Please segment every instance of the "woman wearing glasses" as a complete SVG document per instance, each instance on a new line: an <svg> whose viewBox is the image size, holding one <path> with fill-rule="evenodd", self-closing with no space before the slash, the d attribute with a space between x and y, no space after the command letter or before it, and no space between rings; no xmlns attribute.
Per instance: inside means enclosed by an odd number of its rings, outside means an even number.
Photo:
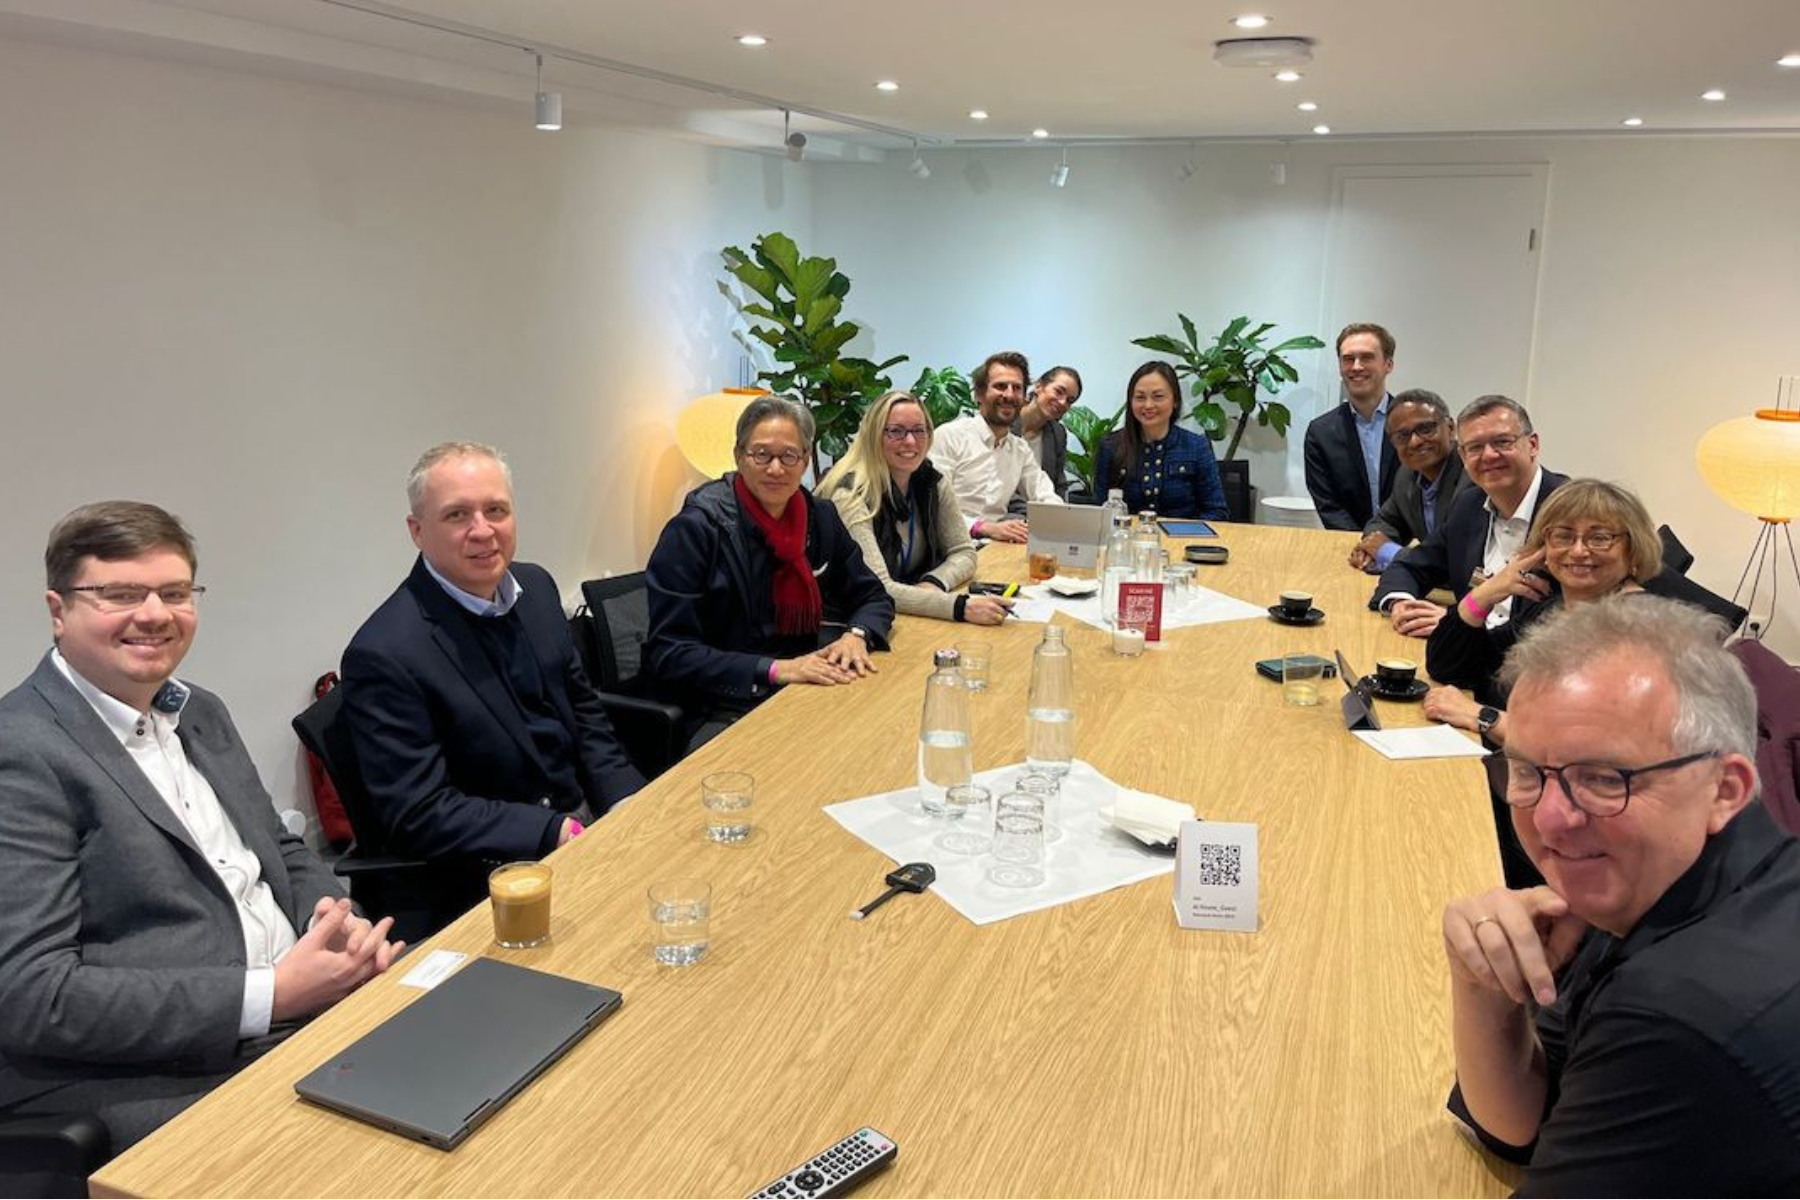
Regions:
<svg viewBox="0 0 1800 1200"><path fill-rule="evenodd" d="M1159 516L1221 520L1229 516L1216 459L1207 437L1177 426L1180 413L1180 385L1175 371L1167 362L1151 361L1140 366L1128 382L1124 425L1100 444L1095 463L1095 503L1102 501L1110 488L1122 489L1128 511L1154 510Z"/></svg>
<svg viewBox="0 0 1800 1200"><path fill-rule="evenodd" d="M948 478L942 475L927 457L933 437L933 424L923 405L908 391L892 391L879 398L864 412L855 441L818 487L817 496L831 501L862 552L863 559L881 581L900 613L997 626L1004 620L1010 601L990 596L972 596L955 591L975 575L976 555Z"/></svg>
<svg viewBox="0 0 1800 1200"><path fill-rule="evenodd" d="M1506 652L1529 626L1567 607L1574 607L1613 594L1640 591L1662 571L1661 541L1646 510L1634 494L1617 485L1594 479L1575 479L1559 487L1541 504L1521 553L1496 574L1471 590L1451 613L1438 623L1427 644L1427 672L1439 684L1423 700L1427 717L1479 733L1497 746L1505 743L1504 699L1493 682ZM1515 598L1510 621L1491 629L1485 624L1492 607L1509 597ZM1457 688L1472 688L1477 698L1472 700Z"/></svg>
<svg viewBox="0 0 1800 1200"><path fill-rule="evenodd" d="M832 506L818 501L801 486L814 435L813 416L799 404L777 397L759 397L747 407L737 423L735 450L738 469L693 491L662 533L646 567L650 625L645 648L647 669L660 694L683 707L690 719L690 749L710 738L787 683L846 684L875 671L869 651L885 647L895 607ZM826 616L843 623L847 631L821 647Z"/></svg>

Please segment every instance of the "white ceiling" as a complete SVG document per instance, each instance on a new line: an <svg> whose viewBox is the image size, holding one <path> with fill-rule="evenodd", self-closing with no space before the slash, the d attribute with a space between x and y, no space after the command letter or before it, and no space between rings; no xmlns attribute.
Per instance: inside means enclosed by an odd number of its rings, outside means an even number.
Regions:
<svg viewBox="0 0 1800 1200"><path fill-rule="evenodd" d="M547 51L547 84L566 92L571 120L644 121L726 141L769 142L763 130L781 119L757 105L563 59L562 55L631 64L808 110L869 122L900 137L797 118L810 132L829 132L849 148L902 146L911 134L930 144L1026 139L1035 125L1051 130L1052 140L1293 138L1326 121L1336 137L1591 131L1627 135L1619 121L1639 115L1645 132L1800 132L1800 70L1776 67L1781 54L1800 54L1800 0L1128 0L1043 3L1030 0L847 0L231 0L0 0L0 30L77 40L131 41L169 55L256 58L260 69L344 76L505 101L531 89L529 54L395 18L414 13L431 24L464 26ZM1223 68L1211 60L1215 40L1245 36L1228 19L1243 11L1266 11L1273 21L1261 34L1312 37L1316 56L1298 83L1277 84L1266 70ZM734 36L750 30L770 37L765 49L741 49ZM1727 90L1723 104L1698 98L1710 86ZM902 84L895 94L873 89L882 77ZM1301 99L1320 104L1316 115L1296 110ZM968 119L974 106L992 114L985 123Z"/></svg>

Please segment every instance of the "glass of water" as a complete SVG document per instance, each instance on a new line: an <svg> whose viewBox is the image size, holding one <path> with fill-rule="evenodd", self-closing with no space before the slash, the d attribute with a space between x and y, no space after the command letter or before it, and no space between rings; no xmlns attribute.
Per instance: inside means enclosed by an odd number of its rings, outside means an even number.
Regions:
<svg viewBox="0 0 1800 1200"><path fill-rule="evenodd" d="M744 772L717 772L702 779L702 801L707 813L706 837L710 841L729 844L740 843L748 839L752 831L750 811L754 801L754 777Z"/></svg>
<svg viewBox="0 0 1800 1200"><path fill-rule="evenodd" d="M960 656L960 668L967 688L973 692L985 691L988 687L992 650L990 643L983 641L962 641L954 645Z"/></svg>
<svg viewBox="0 0 1800 1200"><path fill-rule="evenodd" d="M700 962L708 952L711 899L711 885L698 879L676 879L655 884L648 889L649 913L653 928L653 954L657 964L671 966L689 966Z"/></svg>
<svg viewBox="0 0 1800 1200"><path fill-rule="evenodd" d="M952 785L946 792L945 815L956 823L956 827L934 838L934 844L951 853L973 855L987 852L993 843L989 831L992 825L993 804L991 791L977 784Z"/></svg>
<svg viewBox="0 0 1800 1200"><path fill-rule="evenodd" d="M993 842L987 878L1000 887L1023 888L1039 886L1046 881L1043 808L1041 798L1017 792L1001 797L996 811Z"/></svg>
<svg viewBox="0 0 1800 1200"><path fill-rule="evenodd" d="M1036 797L1041 801L1044 826L1044 839L1047 844L1054 843L1064 835L1060 825L1060 805L1061 778L1052 770L1030 770L1015 783L1015 792Z"/></svg>

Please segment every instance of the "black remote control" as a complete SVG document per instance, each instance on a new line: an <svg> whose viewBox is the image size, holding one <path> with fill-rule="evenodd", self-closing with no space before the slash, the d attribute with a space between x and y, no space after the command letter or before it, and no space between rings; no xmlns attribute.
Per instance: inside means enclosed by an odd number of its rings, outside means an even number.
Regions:
<svg viewBox="0 0 1800 1200"><path fill-rule="evenodd" d="M754 1193L752 1200L765 1197L831 1197L845 1195L866 1179L888 1166L897 1157L897 1147L893 1140L866 1126Z"/></svg>

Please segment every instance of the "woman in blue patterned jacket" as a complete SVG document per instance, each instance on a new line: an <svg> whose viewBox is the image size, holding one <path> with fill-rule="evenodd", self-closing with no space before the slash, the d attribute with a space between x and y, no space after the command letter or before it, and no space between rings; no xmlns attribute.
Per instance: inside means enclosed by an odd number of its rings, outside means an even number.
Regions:
<svg viewBox="0 0 1800 1200"><path fill-rule="evenodd" d="M1123 427L1103 441L1096 462L1096 496L1103 498L1110 487L1122 489L1129 512L1153 510L1160 516L1224 520L1228 513L1215 456L1207 437L1176 425L1180 415L1180 386L1174 369L1167 362L1151 361L1134 371L1127 389L1127 407Z"/></svg>

